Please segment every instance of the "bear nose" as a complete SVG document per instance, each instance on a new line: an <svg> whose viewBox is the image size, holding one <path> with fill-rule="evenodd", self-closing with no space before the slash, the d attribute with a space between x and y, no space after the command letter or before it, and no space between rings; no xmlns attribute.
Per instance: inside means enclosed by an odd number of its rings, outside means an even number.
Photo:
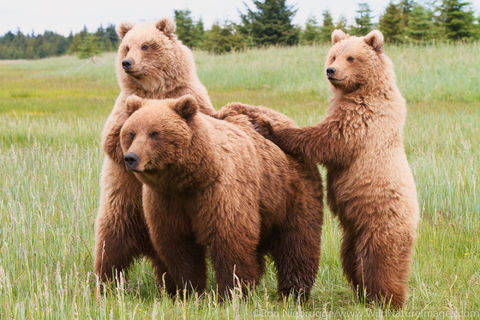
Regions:
<svg viewBox="0 0 480 320"><path fill-rule="evenodd" d="M126 154L125 154L124 158L125 164L128 170L133 170L136 166L138 163L139 158L138 157L135 153L130 152Z"/></svg>
<svg viewBox="0 0 480 320"><path fill-rule="evenodd" d="M336 72L336 69L332 67L330 67L326 69L326 73L328 77L332 77Z"/></svg>
<svg viewBox="0 0 480 320"><path fill-rule="evenodd" d="M133 60L131 58L127 58L122 61L122 66L125 71L130 71L133 64Z"/></svg>

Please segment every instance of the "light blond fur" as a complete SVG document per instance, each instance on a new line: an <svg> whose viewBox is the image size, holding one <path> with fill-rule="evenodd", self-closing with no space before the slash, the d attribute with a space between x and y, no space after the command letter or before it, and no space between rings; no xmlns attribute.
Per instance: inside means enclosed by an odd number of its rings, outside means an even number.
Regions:
<svg viewBox="0 0 480 320"><path fill-rule="evenodd" d="M131 93L141 97L162 99L179 97L189 93L197 102L201 111L207 114L213 114L214 112L206 90L197 77L193 56L190 50L179 42L174 34L175 25L170 19L162 19L153 23L142 23L135 25L124 23L119 26L118 31L122 39L118 51L116 64L118 81L121 91L103 129L102 138L102 148L105 154L101 177L101 193L100 206L96 222L95 261L95 271L101 280L111 279L114 274L126 270L134 258L145 255L153 260L158 268L156 272L159 279L164 272L161 262L152 247L142 209L141 184L125 167L119 137L121 128L128 117L126 109L126 99ZM122 63L126 58L133 63L128 73L122 68Z"/></svg>

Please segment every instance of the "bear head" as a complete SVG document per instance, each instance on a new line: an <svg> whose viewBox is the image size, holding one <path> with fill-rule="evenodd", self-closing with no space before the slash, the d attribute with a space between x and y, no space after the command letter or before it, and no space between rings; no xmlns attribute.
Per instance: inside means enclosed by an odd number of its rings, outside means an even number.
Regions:
<svg viewBox="0 0 480 320"><path fill-rule="evenodd" d="M193 58L189 49L184 46L176 38L174 34L175 30L175 23L166 17L154 23L145 22L134 25L127 23L120 24L117 31L122 39L117 54L117 75L119 79L121 87L126 88L131 87L136 88L140 88L148 92L152 92L156 90L162 90L166 91L188 77L193 64Z"/></svg>
<svg viewBox="0 0 480 320"><path fill-rule="evenodd" d="M363 37L350 36L339 30L335 30L332 34L332 46L328 54L325 65L327 77L333 87L343 92L352 92L364 86L378 85L387 78L391 77L390 72L391 68L389 60L384 54L384 39L382 33L377 30L372 31L367 35Z"/></svg>
<svg viewBox="0 0 480 320"><path fill-rule="evenodd" d="M125 164L128 170L136 173L141 177L156 175L160 173L171 165L182 163L188 152L193 133L190 123L198 113L198 105L194 97L188 94L177 99L156 100L143 98L133 95L128 97L126 102L127 110L131 115L127 120L121 130L120 137Z"/></svg>

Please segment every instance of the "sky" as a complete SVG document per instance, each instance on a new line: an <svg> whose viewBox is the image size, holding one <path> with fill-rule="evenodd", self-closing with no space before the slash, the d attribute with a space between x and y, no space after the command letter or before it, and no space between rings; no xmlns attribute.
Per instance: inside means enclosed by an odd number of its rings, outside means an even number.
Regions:
<svg viewBox="0 0 480 320"><path fill-rule="evenodd" d="M173 17L173 9L190 9L195 19L202 18L206 27L210 27L212 23L227 20L238 22L239 18L238 10L245 11L244 2L253 7L251 0L240 1L224 0L139 0L134 1L116 0L77 0L73 1L65 0L0 0L0 35L19 29L25 33L42 33L46 30L54 31L67 36L72 30L74 34L86 26L89 31L94 31L101 25L105 26L111 23L117 25L123 21L134 22L155 20L165 16ZM323 10L328 9L333 14L335 22L341 14L346 16L349 22L353 21L358 1L334 0L288 0L288 4L294 4L298 10L293 23L303 26L307 18L311 15L321 18ZM376 21L387 5L390 0L367 0L372 10ZM480 0L470 0L477 17L480 11Z"/></svg>

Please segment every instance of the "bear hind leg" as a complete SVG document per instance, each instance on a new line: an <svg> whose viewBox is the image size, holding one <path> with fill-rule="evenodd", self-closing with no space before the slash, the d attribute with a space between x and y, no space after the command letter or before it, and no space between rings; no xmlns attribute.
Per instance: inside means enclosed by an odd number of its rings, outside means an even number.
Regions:
<svg viewBox="0 0 480 320"><path fill-rule="evenodd" d="M318 231L315 226L309 226L307 230L300 228L285 228L278 230L277 234L272 241L272 254L278 275L278 286L277 290L281 296L286 297L292 294L296 297L300 296L303 300L307 300L314 283L318 270L320 254L320 230L321 226L318 226Z"/></svg>
<svg viewBox="0 0 480 320"><path fill-rule="evenodd" d="M394 308L398 308L402 307L406 299L408 278L410 266L413 241L413 237L406 233L402 234L388 230L381 231L375 230L356 238L351 246L355 247L355 251L356 267L353 271L351 280L352 284L358 291L361 297L370 302L377 302L385 306L389 305ZM349 263L348 260L344 260L343 264Z"/></svg>

